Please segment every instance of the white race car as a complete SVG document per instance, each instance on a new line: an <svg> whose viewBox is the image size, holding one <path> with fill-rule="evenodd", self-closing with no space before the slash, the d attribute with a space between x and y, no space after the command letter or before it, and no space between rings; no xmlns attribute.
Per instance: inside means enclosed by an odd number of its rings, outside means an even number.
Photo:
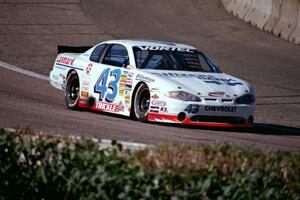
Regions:
<svg viewBox="0 0 300 200"><path fill-rule="evenodd" d="M224 73L203 53L191 46L182 44L158 41L132 40L111 40L96 45L88 49L69 48L67 53L60 53L57 57L50 75L50 82L56 88L65 90L65 96L66 106L70 109L86 108L94 110L119 114L133 117L142 122L147 121L174 123L208 126L235 127L250 127L254 120L255 100L253 88L250 84L242 80Z"/></svg>

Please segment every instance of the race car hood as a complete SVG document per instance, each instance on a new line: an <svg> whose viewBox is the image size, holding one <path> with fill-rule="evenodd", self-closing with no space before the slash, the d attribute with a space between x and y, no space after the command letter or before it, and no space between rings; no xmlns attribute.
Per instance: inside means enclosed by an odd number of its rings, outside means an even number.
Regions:
<svg viewBox="0 0 300 200"><path fill-rule="evenodd" d="M228 97L233 97L240 96L246 93L252 93L251 89L248 83L238 78L228 75L224 73L214 73L192 72L174 71L170 72L163 70L146 70L158 78L164 79L167 83L164 88L175 89L179 89L185 90L197 95L204 96L221 96L225 95Z"/></svg>

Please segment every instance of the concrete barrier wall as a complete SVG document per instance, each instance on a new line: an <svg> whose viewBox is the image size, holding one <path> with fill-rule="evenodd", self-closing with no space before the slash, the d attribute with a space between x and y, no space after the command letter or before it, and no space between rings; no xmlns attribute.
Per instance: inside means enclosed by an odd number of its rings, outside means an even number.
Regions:
<svg viewBox="0 0 300 200"><path fill-rule="evenodd" d="M268 19L266 23L263 27L263 30L268 31L266 32L272 33L272 31L275 26L279 20L280 16L281 2L283 0L272 0L272 9L271 14Z"/></svg>
<svg viewBox="0 0 300 200"><path fill-rule="evenodd" d="M223 0L222 2L224 6L225 9L227 9L233 0Z"/></svg>
<svg viewBox="0 0 300 200"><path fill-rule="evenodd" d="M297 22L296 26L294 30L289 38L290 41L296 43L296 44L300 44L300 3L298 3L298 11Z"/></svg>
<svg viewBox="0 0 300 200"><path fill-rule="evenodd" d="M251 21L252 25L254 25L261 29L263 29L263 28L270 17L272 12L272 4L273 0L266 0L262 1L260 0L258 6L259 4L258 8L256 5L256 11L252 17L251 16ZM258 22L255 22L256 21Z"/></svg>
<svg viewBox="0 0 300 200"><path fill-rule="evenodd" d="M242 19L246 22L258 27L259 28L273 34L286 40L288 40L297 44L300 44L300 0L221 0L226 10L236 16Z"/></svg>
<svg viewBox="0 0 300 200"><path fill-rule="evenodd" d="M289 38L289 37L295 28L297 23L298 7L299 0L283 0L281 6L281 14L278 22L275 26L273 30L273 34L274 34L277 36L281 37L286 40L290 39Z"/></svg>
<svg viewBox="0 0 300 200"><path fill-rule="evenodd" d="M251 11L253 7L253 2L251 1L245 0L244 2L244 6L242 6L242 9L238 9L237 12L237 16L241 19L245 19L246 16L248 16L248 13L251 12Z"/></svg>

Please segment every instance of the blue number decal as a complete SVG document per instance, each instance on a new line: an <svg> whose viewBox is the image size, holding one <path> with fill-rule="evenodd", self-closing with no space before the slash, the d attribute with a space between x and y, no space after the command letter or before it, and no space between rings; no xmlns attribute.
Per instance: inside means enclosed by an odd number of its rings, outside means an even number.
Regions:
<svg viewBox="0 0 300 200"><path fill-rule="evenodd" d="M119 69L115 69L110 72L110 68L108 68L104 70L99 77L95 85L94 90L95 93L99 93L99 100L101 101L105 98L106 101L111 102L115 99L118 93L118 83L120 79L121 75L121 70ZM109 76L112 77L112 76L116 78L114 80L109 82L108 86L107 85L107 81ZM107 93L108 89L107 91L108 88L113 92L111 93Z"/></svg>
<svg viewBox="0 0 300 200"><path fill-rule="evenodd" d="M199 112L199 107L201 106L192 104L188 106L184 111L188 112L186 113L190 113L194 114Z"/></svg>
<svg viewBox="0 0 300 200"><path fill-rule="evenodd" d="M111 81L108 86L108 88L112 90L112 93L108 93L106 96L105 100L108 102L112 102L116 97L118 93L118 83L120 80L121 74L121 70L119 69L115 69L111 71L110 76L114 76L115 78L115 80Z"/></svg>
<svg viewBox="0 0 300 200"><path fill-rule="evenodd" d="M107 90L106 84L107 84L108 75L110 70L108 67L107 69L106 69L102 72L95 85L94 89L95 93L99 93L99 100L101 101L104 97Z"/></svg>

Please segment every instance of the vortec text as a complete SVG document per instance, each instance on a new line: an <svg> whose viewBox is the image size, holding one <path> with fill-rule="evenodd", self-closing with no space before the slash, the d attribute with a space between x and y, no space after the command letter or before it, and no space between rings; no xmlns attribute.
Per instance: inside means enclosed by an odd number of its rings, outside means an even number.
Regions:
<svg viewBox="0 0 300 200"><path fill-rule="evenodd" d="M138 47L142 50L146 50L159 51L164 51L162 50L169 51L174 51L189 52L195 52L195 50L187 48L174 47L164 46L142 46Z"/></svg>

